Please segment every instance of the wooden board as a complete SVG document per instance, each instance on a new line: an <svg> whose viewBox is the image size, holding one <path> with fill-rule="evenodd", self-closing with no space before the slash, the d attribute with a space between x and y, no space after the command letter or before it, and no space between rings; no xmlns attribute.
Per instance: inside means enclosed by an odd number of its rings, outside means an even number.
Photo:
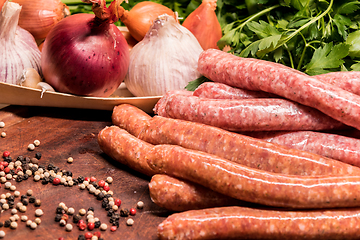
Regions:
<svg viewBox="0 0 360 240"><path fill-rule="evenodd" d="M103 127L111 125L111 111L58 108L10 106L0 109L0 120L6 124L5 128L0 128L0 132L6 132L6 138L0 138L0 154L9 150L13 159L20 155L34 157L36 152L40 152L42 156L39 164L47 166L50 162L61 169L71 170L74 177L82 176L87 177L93 176L100 180L111 176L115 181L109 186L114 193L114 198L119 198L122 202L121 208L129 208L136 207L137 202L142 200L145 204L143 209L137 209L137 214L132 217L135 221L133 226L126 226L126 217L120 218L120 226L114 233L109 230L111 225L105 209L101 207L101 202L86 190L80 190L78 186L70 187L50 184L44 185L40 182L34 182L32 177L19 183L12 180L11 182L23 196L28 189L32 189L35 197L41 199L42 203L41 208L44 212L41 223L36 230L32 230L19 220L17 229L0 228L6 232L5 239L57 239L62 236L66 239L77 239L79 234L83 234L87 231L80 231L75 223L72 232L68 232L54 220L56 208L60 202L64 202L68 207L74 207L76 212L81 208L95 207L95 216L108 225L108 230L100 232L104 239L157 239L157 227L170 213L154 204L149 197L148 185L150 178L140 174L113 160L103 153L97 143L97 134ZM35 208L33 204L29 204L27 211L18 215L27 215L31 221L35 219ZM28 144L33 143L36 139L42 143L33 152L27 149ZM0 221L4 222L11 216L10 209L1 213ZM0 194L10 192L2 183ZM73 157L74 161L71 165L67 162L68 157ZM90 232L100 231L96 229ZM15 202L19 201L18 197Z"/></svg>

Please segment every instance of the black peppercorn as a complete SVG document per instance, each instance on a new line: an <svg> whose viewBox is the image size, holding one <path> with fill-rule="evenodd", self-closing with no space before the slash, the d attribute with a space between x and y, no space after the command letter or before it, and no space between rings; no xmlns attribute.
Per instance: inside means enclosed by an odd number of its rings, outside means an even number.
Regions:
<svg viewBox="0 0 360 240"><path fill-rule="evenodd" d="M78 223L81 218L82 217L78 214L77 214L73 216L73 221L74 223Z"/></svg>
<svg viewBox="0 0 360 240"><path fill-rule="evenodd" d="M100 192L97 196L97 200L101 200L104 199L104 193Z"/></svg>
<svg viewBox="0 0 360 240"><path fill-rule="evenodd" d="M21 198L21 202L23 199L27 199L28 198L27 195L21 195L20 200Z"/></svg>
<svg viewBox="0 0 360 240"><path fill-rule="evenodd" d="M101 187L95 182L90 183L97 189L99 189Z"/></svg>
<svg viewBox="0 0 360 240"><path fill-rule="evenodd" d="M17 160L20 161L24 161L26 159L21 155L17 157Z"/></svg>
<svg viewBox="0 0 360 240"><path fill-rule="evenodd" d="M9 174L14 175L15 175L15 170L13 169L12 168L9 172Z"/></svg>
<svg viewBox="0 0 360 240"><path fill-rule="evenodd" d="M35 203L36 199L34 196L30 196L32 197L29 197L29 203Z"/></svg>
<svg viewBox="0 0 360 240"><path fill-rule="evenodd" d="M85 236L83 235L79 235L78 238L78 240L86 240Z"/></svg>
<svg viewBox="0 0 360 240"><path fill-rule="evenodd" d="M23 179L22 176L18 175L15 180L17 182L22 182Z"/></svg>
<svg viewBox="0 0 360 240"><path fill-rule="evenodd" d="M90 211L94 212L94 207L90 207L89 206L88 211Z"/></svg>
<svg viewBox="0 0 360 240"><path fill-rule="evenodd" d="M29 169L33 172L31 173L35 173L38 169L38 168L34 166Z"/></svg>
<svg viewBox="0 0 360 240"><path fill-rule="evenodd" d="M104 198L108 199L109 198L113 196L110 194L105 194Z"/></svg>
<svg viewBox="0 0 360 240"><path fill-rule="evenodd" d="M56 209L56 213L59 214L63 214L64 213L64 209L60 206L59 205Z"/></svg>
<svg viewBox="0 0 360 240"><path fill-rule="evenodd" d="M13 161L12 160L11 156L6 156L8 157L4 157L4 161L9 163Z"/></svg>
<svg viewBox="0 0 360 240"><path fill-rule="evenodd" d="M106 204L105 209L107 211L113 208L111 206L110 204Z"/></svg>
<svg viewBox="0 0 360 240"><path fill-rule="evenodd" d="M35 159L36 157L39 161L41 157L42 156L40 152L37 152L35 155Z"/></svg>
<svg viewBox="0 0 360 240"><path fill-rule="evenodd" d="M15 200L15 196L13 195L11 195L8 197L8 201L14 201Z"/></svg>
<svg viewBox="0 0 360 240"><path fill-rule="evenodd" d="M38 165L38 168L41 168L45 170L45 166L43 165Z"/></svg>
<svg viewBox="0 0 360 240"><path fill-rule="evenodd" d="M45 185L49 183L49 178L46 178L46 177L40 182L44 185Z"/></svg>
<svg viewBox="0 0 360 240"><path fill-rule="evenodd" d="M4 225L4 227L10 227L11 221L9 220L5 220Z"/></svg>
<svg viewBox="0 0 360 240"><path fill-rule="evenodd" d="M112 225L117 227L118 229L119 225L119 220L114 220L116 221L112 222Z"/></svg>
<svg viewBox="0 0 360 240"><path fill-rule="evenodd" d="M85 179L83 176L78 176L78 178L77 179L79 183L83 183Z"/></svg>
<svg viewBox="0 0 360 240"><path fill-rule="evenodd" d="M26 157L25 160L27 163L30 163L31 161L30 157Z"/></svg>
<svg viewBox="0 0 360 240"><path fill-rule="evenodd" d="M107 215L109 217L111 217L113 215L114 211L115 210L112 209L108 210Z"/></svg>
<svg viewBox="0 0 360 240"><path fill-rule="evenodd" d="M56 214L55 216L55 220L56 222L60 222L61 218L62 218L62 214Z"/></svg>
<svg viewBox="0 0 360 240"><path fill-rule="evenodd" d="M71 176L73 176L72 172L68 170L67 172L67 176L73 177Z"/></svg>
<svg viewBox="0 0 360 240"><path fill-rule="evenodd" d="M95 221L94 226L95 224L95 228L99 228L101 224L101 222L99 221Z"/></svg>
<svg viewBox="0 0 360 240"><path fill-rule="evenodd" d="M3 227L4 225L4 223L2 222L0 222L0 227Z"/></svg>
<svg viewBox="0 0 360 240"><path fill-rule="evenodd" d="M21 200L21 203L25 206L27 206L29 202L30 201L26 198L25 198Z"/></svg>
<svg viewBox="0 0 360 240"><path fill-rule="evenodd" d="M50 183L52 183L55 177L51 176L48 177L50 178L48 178Z"/></svg>
<svg viewBox="0 0 360 240"><path fill-rule="evenodd" d="M39 206L41 206L41 200L40 199L36 199L34 203L34 205L38 207Z"/></svg>
<svg viewBox="0 0 360 240"><path fill-rule="evenodd" d="M114 213L112 217L117 220L121 219L120 218L120 214L116 213Z"/></svg>
<svg viewBox="0 0 360 240"><path fill-rule="evenodd" d="M56 167L51 163L49 163L47 167L47 168L49 171L54 169Z"/></svg>
<svg viewBox="0 0 360 240"><path fill-rule="evenodd" d="M27 180L29 177L29 175L28 174L24 174L22 177L23 180Z"/></svg>
<svg viewBox="0 0 360 240"><path fill-rule="evenodd" d="M126 208L122 209L120 211L120 216L123 217L128 217L129 215L129 210Z"/></svg>

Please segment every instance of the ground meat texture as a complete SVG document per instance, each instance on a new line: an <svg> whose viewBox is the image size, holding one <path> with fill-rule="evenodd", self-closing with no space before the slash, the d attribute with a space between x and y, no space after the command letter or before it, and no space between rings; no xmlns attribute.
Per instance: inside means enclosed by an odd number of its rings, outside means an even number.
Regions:
<svg viewBox="0 0 360 240"><path fill-rule="evenodd" d="M333 85L355 94L360 95L360 71L343 71L339 72L333 72L312 76L319 80L326 83Z"/></svg>
<svg viewBox="0 0 360 240"><path fill-rule="evenodd" d="M360 167L360 140L358 139L335 134L319 132L307 131L298 131L294 132L279 133L275 135L268 137L264 136L263 140L273 143L285 146L290 148L297 149L314 153L330 158L338 160L355 166Z"/></svg>
<svg viewBox="0 0 360 240"><path fill-rule="evenodd" d="M243 131L271 131L320 130L327 130L343 128L346 126L342 123L333 119L317 110L313 108L284 99L267 98L259 99L235 99L237 100L200 98L195 96L186 96L179 94L172 94L166 98L165 111L164 115L160 112L154 112L161 116L197 122L236 132ZM163 104L161 99L158 104Z"/></svg>
<svg viewBox="0 0 360 240"><path fill-rule="evenodd" d="M214 82L204 82L193 92L193 96L196 96L201 98L220 99L242 99L265 98L279 98L279 96L265 92L259 91L243 90L245 89L236 88L229 86L225 84Z"/></svg>
<svg viewBox="0 0 360 240"><path fill-rule="evenodd" d="M166 218L158 227L158 233L159 239L172 239L181 240L190 239L194 240L207 239L286 239L292 240L303 239L314 239L318 240L339 239L358 239L358 227L360 223L360 209L337 209L322 211L284 211L264 209L257 209L241 207L223 207L221 208L213 208L201 210L196 210L173 214Z"/></svg>
<svg viewBox="0 0 360 240"><path fill-rule="evenodd" d="M213 191L200 185L192 183L188 181L182 180L163 174L155 174L151 179L149 186L150 197L153 202L159 206L172 211L183 211L213 207L232 206L230 205L239 206L244 206L250 204L226 196Z"/></svg>
<svg viewBox="0 0 360 240"><path fill-rule="evenodd" d="M243 135L227 131L216 127L188 121L154 116L147 124L145 128L141 132L139 139L152 144L168 144L179 145L187 148L201 151L216 155L223 158L246 165L247 166L273 172L298 175L319 175L352 174L360 175L360 168L351 166L332 159L326 158L319 155L295 149L290 149L286 147ZM109 148L114 147L116 152L116 145L111 145L109 138L107 141ZM127 114L122 114L118 117L129 118ZM143 118L133 118L133 121L142 121ZM111 135L103 135L104 139ZM134 125L141 125L141 123L134 123ZM125 130L132 132L131 128ZM130 107L136 108L134 105Z"/></svg>
<svg viewBox="0 0 360 240"><path fill-rule="evenodd" d="M335 86L325 83L294 69L288 67L281 64L255 59L243 58L215 49L208 49L200 55L198 63L198 69L201 74L215 82L220 82L235 87L256 91L263 91L275 94L305 105L315 108L329 116L347 125L360 129L360 96L354 94Z"/></svg>
<svg viewBox="0 0 360 240"><path fill-rule="evenodd" d="M156 113L162 116L166 116L166 109L167 98L170 96L175 95L192 96L193 96L193 92L192 91L182 90L172 90L174 91L170 91L161 98L154 107L154 113Z"/></svg>
<svg viewBox="0 0 360 240"><path fill-rule="evenodd" d="M106 127L99 132L98 137L98 143L103 152L115 160L137 171L146 175L151 176L156 173L149 167L146 161L146 155L152 147L152 145L143 141L141 141L137 138L131 135L126 131L116 126L112 126L110 127Z"/></svg>
<svg viewBox="0 0 360 240"><path fill-rule="evenodd" d="M275 207L300 208L305 209L347 207L360 207L360 175L345 175L331 176L327 175L317 176L300 176L272 173L265 171L247 167L207 153L183 148L179 146L171 145L156 145L153 149L153 153L149 155L147 161L150 167L155 171L197 183L212 190L240 200Z"/></svg>
<svg viewBox="0 0 360 240"><path fill-rule="evenodd" d="M147 123L151 118L151 116L150 116L140 109L128 104L123 104L113 107L112 122L113 124L118 126L124 129L128 129L132 135L137 136L138 136L141 131L145 126ZM126 118L120 117L123 115L129 116Z"/></svg>

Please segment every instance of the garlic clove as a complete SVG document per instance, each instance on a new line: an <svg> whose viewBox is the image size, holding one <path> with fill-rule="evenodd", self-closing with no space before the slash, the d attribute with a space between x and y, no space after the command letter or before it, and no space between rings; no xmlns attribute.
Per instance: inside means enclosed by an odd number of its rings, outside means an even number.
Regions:
<svg viewBox="0 0 360 240"><path fill-rule="evenodd" d="M37 88L37 84L41 82L42 80L42 79L38 72L33 68L26 68L20 77L19 85L24 87Z"/></svg>
<svg viewBox="0 0 360 240"><path fill-rule="evenodd" d="M43 90L41 91L41 95L40 98L42 98L44 93L47 91L54 92L55 92L54 88L49 84L45 82L39 82L36 86L36 88Z"/></svg>

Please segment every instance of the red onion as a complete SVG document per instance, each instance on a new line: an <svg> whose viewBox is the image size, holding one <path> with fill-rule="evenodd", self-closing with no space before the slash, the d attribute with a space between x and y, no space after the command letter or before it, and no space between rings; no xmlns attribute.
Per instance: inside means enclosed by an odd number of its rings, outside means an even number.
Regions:
<svg viewBox="0 0 360 240"><path fill-rule="evenodd" d="M117 1L112 2L109 8L105 7L105 0L90 0L93 4L93 10L95 14L74 14L62 20L53 27L49 33L44 43L42 54L41 64L45 81L49 83L56 91L78 95L98 97L108 97L115 91L124 79L128 69L129 63L129 54L128 45L122 33L112 22L117 21L115 5Z"/></svg>

